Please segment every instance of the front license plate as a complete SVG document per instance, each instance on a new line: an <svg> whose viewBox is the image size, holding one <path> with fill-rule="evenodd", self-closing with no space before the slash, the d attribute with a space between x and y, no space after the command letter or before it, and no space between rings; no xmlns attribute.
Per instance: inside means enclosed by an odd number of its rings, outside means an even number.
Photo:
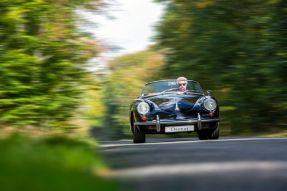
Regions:
<svg viewBox="0 0 287 191"><path fill-rule="evenodd" d="M165 132L168 133L177 132L181 132L194 131L194 125L189 125L187 126L171 126L165 127Z"/></svg>

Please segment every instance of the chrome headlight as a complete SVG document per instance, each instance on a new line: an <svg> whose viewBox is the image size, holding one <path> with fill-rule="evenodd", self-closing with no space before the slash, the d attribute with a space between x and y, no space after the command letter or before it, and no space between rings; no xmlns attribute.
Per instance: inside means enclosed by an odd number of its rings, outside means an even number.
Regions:
<svg viewBox="0 0 287 191"><path fill-rule="evenodd" d="M150 106L145 102L140 102L137 106L137 110L139 114L146 115L150 110Z"/></svg>
<svg viewBox="0 0 287 191"><path fill-rule="evenodd" d="M217 105L215 100L210 98L206 98L208 99L205 99L203 104L205 109L210 110L208 111L212 111L216 109Z"/></svg>

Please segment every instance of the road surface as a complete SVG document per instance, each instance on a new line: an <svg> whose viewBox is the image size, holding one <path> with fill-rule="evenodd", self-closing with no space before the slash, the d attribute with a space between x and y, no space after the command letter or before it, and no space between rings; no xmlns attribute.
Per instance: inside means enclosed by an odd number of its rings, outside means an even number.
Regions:
<svg viewBox="0 0 287 191"><path fill-rule="evenodd" d="M268 191L287 191L287 138L227 138L211 141L200 141L192 138L190 139L177 138L173 139L163 138L161 139L149 138L145 144L133 144L131 140L126 140L111 142L106 142L101 145L102 151L112 170L109 177L120 181L126 185L130 190L143 191L155 190L160 191L178 191L182 190L199 191L221 190L234 191L245 191L249 190Z"/></svg>

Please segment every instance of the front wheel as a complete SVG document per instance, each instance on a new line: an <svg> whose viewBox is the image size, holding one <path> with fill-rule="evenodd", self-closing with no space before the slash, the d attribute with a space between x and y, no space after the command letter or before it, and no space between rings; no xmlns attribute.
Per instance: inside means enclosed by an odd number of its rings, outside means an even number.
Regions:
<svg viewBox="0 0 287 191"><path fill-rule="evenodd" d="M139 127L134 125L133 128L134 128L133 131L134 129L133 134L133 142L136 143L145 143L145 138L146 140L145 136L146 137L144 132L141 131Z"/></svg>
<svg viewBox="0 0 287 191"><path fill-rule="evenodd" d="M218 125L215 129L211 129L208 135L208 138L211 139L218 139L219 137L219 128Z"/></svg>
<svg viewBox="0 0 287 191"><path fill-rule="evenodd" d="M199 139L202 140L207 140L208 138L208 134L207 130L202 130L197 132L198 136Z"/></svg>
<svg viewBox="0 0 287 191"><path fill-rule="evenodd" d="M218 123L213 123L215 124L210 124L210 128L212 129L201 130L197 132L198 134L198 138L201 140L206 140L210 139L214 140L219 138L219 127Z"/></svg>

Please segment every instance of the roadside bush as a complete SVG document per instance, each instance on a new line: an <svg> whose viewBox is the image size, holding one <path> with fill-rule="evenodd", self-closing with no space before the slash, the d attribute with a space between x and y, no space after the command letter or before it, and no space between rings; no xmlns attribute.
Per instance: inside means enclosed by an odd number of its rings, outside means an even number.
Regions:
<svg viewBox="0 0 287 191"><path fill-rule="evenodd" d="M96 173L106 168L104 164L94 149L85 143L60 137L47 138L43 139L33 139L17 135L15 135L8 138L0 140L0 151L1 155L0 160L0 190L7 191L62 191L77 191L82 190L86 191L107 190L117 190L117 185L113 182L103 179L96 175Z"/></svg>

